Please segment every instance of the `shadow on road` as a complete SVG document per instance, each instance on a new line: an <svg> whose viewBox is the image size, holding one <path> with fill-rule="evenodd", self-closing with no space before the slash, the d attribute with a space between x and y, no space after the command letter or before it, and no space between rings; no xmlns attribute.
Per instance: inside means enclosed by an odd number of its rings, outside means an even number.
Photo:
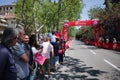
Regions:
<svg viewBox="0 0 120 80"><path fill-rule="evenodd" d="M99 77L99 75L103 75L104 73L108 73L107 72L99 70L93 69L93 67L90 67L85 64L83 63L85 62L78 60L80 59L75 59L68 56L66 56L65 59L63 67L66 66L66 69L63 68L59 70L58 71L55 75L54 78L55 76L56 80L100 80L96 77Z"/></svg>

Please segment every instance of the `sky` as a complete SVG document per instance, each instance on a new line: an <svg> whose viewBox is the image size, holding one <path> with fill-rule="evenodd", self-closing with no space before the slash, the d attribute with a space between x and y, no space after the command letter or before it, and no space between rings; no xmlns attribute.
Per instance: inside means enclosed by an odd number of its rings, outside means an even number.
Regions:
<svg viewBox="0 0 120 80"><path fill-rule="evenodd" d="M0 6L12 4L11 3L17 0L0 0Z"/></svg>
<svg viewBox="0 0 120 80"><path fill-rule="evenodd" d="M103 3L104 3L105 0L83 0L83 2L85 5L82 11L81 18L81 20L88 20L89 19L88 15L88 11L89 9L97 6L104 7Z"/></svg>

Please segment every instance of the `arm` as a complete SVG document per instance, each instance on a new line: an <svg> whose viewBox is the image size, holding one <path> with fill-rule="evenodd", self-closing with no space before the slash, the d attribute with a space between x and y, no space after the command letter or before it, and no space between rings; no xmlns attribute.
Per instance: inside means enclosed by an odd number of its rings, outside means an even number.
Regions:
<svg viewBox="0 0 120 80"><path fill-rule="evenodd" d="M29 61L29 58L27 54L28 53L25 53L20 56L20 60L26 63L30 62Z"/></svg>
<svg viewBox="0 0 120 80"><path fill-rule="evenodd" d="M19 58L22 62L28 63L29 62L29 58L27 54L29 53L27 51L25 52L24 48L19 44L17 42L16 46L13 47L13 52L15 56Z"/></svg>
<svg viewBox="0 0 120 80"><path fill-rule="evenodd" d="M30 64L28 65L30 70L33 71L34 70L33 67L33 63L31 66Z"/></svg>
<svg viewBox="0 0 120 80"><path fill-rule="evenodd" d="M52 58L54 58L54 49L52 45L49 46L51 46L51 50Z"/></svg>
<svg viewBox="0 0 120 80"><path fill-rule="evenodd" d="M54 58L54 50L51 51L52 55L52 58Z"/></svg>

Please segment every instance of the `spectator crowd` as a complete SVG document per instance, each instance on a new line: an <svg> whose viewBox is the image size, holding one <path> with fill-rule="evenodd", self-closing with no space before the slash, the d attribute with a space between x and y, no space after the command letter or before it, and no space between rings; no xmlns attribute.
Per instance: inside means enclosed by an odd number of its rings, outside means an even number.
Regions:
<svg viewBox="0 0 120 80"><path fill-rule="evenodd" d="M1 40L0 47L0 80L36 80L37 78L37 76L41 75L42 80L44 80L46 74L47 76L47 80L51 79L52 78L51 73L51 71L57 71L58 67L58 65L63 65L64 63L64 59L63 59L65 55L66 47L66 40L65 42L62 38L61 40L61 35L56 35L55 32L49 32L47 36L44 36L44 38L39 40L41 41L39 42L38 42L35 34L30 35L30 36L26 34L24 29L23 27L20 27L16 28L8 28L4 30Z"/></svg>

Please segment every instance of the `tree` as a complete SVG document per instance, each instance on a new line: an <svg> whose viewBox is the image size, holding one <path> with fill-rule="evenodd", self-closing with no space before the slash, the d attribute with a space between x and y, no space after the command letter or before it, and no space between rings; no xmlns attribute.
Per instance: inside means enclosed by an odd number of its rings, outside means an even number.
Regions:
<svg viewBox="0 0 120 80"><path fill-rule="evenodd" d="M24 25L24 27L27 33L31 32L33 30L34 32L33 21L33 15L32 17L33 13L33 5L32 7L33 2L30 0L25 1L27 0L17 0L15 8L15 13L18 20L18 23L23 23Z"/></svg>
<svg viewBox="0 0 120 80"><path fill-rule="evenodd" d="M91 19L95 19L95 18L99 19L100 25L103 29L104 27L104 31L105 31L103 35L103 36L107 37L108 36L109 37L111 42L112 42L113 38L114 37L118 39L116 40L120 40L120 39L117 38L119 38L118 33L120 32L119 28L120 30L119 26L120 28L119 24L120 26L120 14L119 16L120 12L120 2L116 3L113 4L108 1L110 0L106 0L106 3L107 7L105 8L100 8L98 7L90 9L89 13L90 11L89 17L90 15Z"/></svg>
<svg viewBox="0 0 120 80"><path fill-rule="evenodd" d="M91 8L88 12L90 13L88 14L90 19L96 19L97 18L98 19L101 15L100 14L104 9L98 6L93 8Z"/></svg>
<svg viewBox="0 0 120 80"><path fill-rule="evenodd" d="M17 0L15 11L17 17L20 18L20 20L25 26L25 28L27 32L34 31L35 31L35 25L38 24L38 26L36 26L36 30L37 29L42 25L44 25L44 26L41 31L44 33L46 33L46 32L54 30L54 31L59 30L61 30L63 25L62 22L65 20L70 20L68 21L77 20L79 17L80 19L80 14L83 7L83 5L82 0L74 0L76 1L70 0L26 0L28 1L24 0L22 3L22 0ZM22 14L22 18L21 18L21 14ZM24 6L23 4L24 2Z"/></svg>

